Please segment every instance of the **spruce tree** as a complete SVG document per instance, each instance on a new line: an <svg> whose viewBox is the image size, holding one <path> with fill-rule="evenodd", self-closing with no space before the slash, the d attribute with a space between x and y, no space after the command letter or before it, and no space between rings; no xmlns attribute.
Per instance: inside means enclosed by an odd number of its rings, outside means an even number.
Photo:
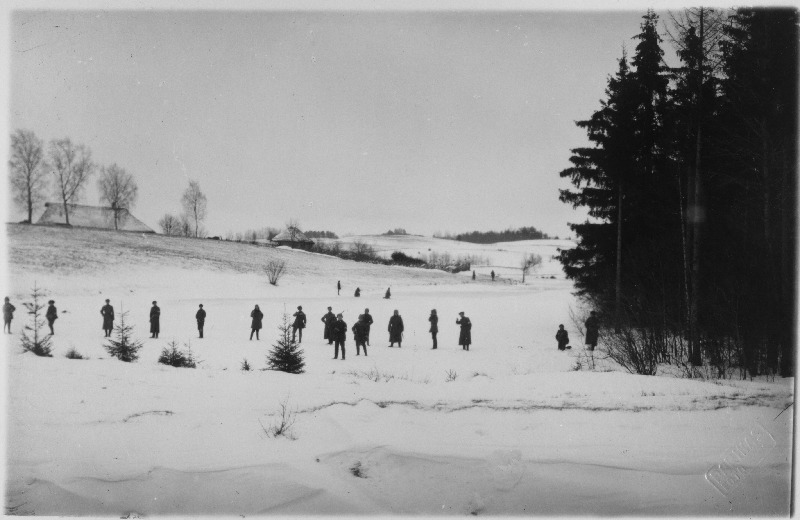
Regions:
<svg viewBox="0 0 800 520"><path fill-rule="evenodd" d="M125 322L128 312L120 312L120 318L118 323L113 330L117 339L107 339L108 343L104 347L109 354L124 362L135 362L138 358L138 351L143 347L143 343L133 339L133 327Z"/></svg>
<svg viewBox="0 0 800 520"><path fill-rule="evenodd" d="M292 337L292 332L288 314L284 312L282 319L282 323L278 326L280 333L276 343L270 352L267 357L268 368L274 370L282 371L295 374L303 373L305 363L303 359L303 351L298 345Z"/></svg>
<svg viewBox="0 0 800 520"><path fill-rule="evenodd" d="M23 302L30 316L30 324L25 326L21 337L21 341L23 349L43 357L52 357L51 351L52 345L50 336L39 332L45 326L44 317L44 312L45 304L39 302L45 298L42 291L35 285L31 294L32 302ZM25 332L31 332L31 337Z"/></svg>

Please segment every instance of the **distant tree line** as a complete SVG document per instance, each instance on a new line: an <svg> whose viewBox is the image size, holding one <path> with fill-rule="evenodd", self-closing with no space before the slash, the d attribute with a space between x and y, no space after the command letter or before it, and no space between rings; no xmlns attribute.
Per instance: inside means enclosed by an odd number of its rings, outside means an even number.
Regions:
<svg viewBox="0 0 800 520"><path fill-rule="evenodd" d="M312 252L333 256L353 261L387 265L398 265L431 269L438 269L453 273L470 270L473 260L470 256L452 257L446 253L442 255L432 255L429 262L427 259L411 257L400 251L394 251L389 258L382 258L372 245L362 240L357 240L344 248L341 243L337 242L326 243L322 242L315 242L311 249Z"/></svg>
<svg viewBox="0 0 800 520"><path fill-rule="evenodd" d="M466 233L456 234L438 232L433 234L435 238L440 238L467 242L484 244L502 242L528 240L551 239L548 235L531 226L532 227L521 227L517 229L513 229L509 228L504 231L488 231L486 232L474 231Z"/></svg>
<svg viewBox="0 0 800 520"><path fill-rule="evenodd" d="M396 228L393 230L389 230L381 235L385 236L404 235L408 235L407 231L405 229L401 228Z"/></svg>
<svg viewBox="0 0 800 520"><path fill-rule="evenodd" d="M565 274L605 320L609 353L649 374L665 363L681 366L688 377L774 374L793 375L797 309L794 293L796 286L798 31L798 11L786 8L719 10L694 7L671 15L666 34L681 62L673 69L665 65L657 15L650 11L643 17L632 58L623 53L616 72L610 77L599 109L577 125L586 131L590 146L572 149L571 166L559 174L573 183L574 189L560 191L561 202L588 209L589 220L570 225L577 238L577 248L559 252Z"/></svg>
<svg viewBox="0 0 800 520"><path fill-rule="evenodd" d="M316 238L337 239L340 237L337 234L331 231L316 231L310 230L303 233L308 237L312 239Z"/></svg>

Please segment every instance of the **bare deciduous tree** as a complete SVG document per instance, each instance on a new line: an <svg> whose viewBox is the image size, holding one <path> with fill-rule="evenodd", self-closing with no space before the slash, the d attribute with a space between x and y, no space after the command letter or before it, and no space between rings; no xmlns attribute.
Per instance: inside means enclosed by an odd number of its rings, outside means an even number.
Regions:
<svg viewBox="0 0 800 520"><path fill-rule="evenodd" d="M165 214L159 221L158 223L164 235L172 236L180 234L180 220L173 215L169 214Z"/></svg>
<svg viewBox="0 0 800 520"><path fill-rule="evenodd" d="M282 260L270 260L266 265L264 269L267 276L270 284L277 285L277 283L284 273L285 271L285 262Z"/></svg>
<svg viewBox="0 0 800 520"><path fill-rule="evenodd" d="M63 139L55 139L50 142L49 154L50 158L49 162L56 180L56 191L63 204L66 224L69 225L69 204L78 198L88 179L94 171L95 166L91 159L91 152L85 145L74 145L68 137Z"/></svg>
<svg viewBox="0 0 800 520"><path fill-rule="evenodd" d="M523 256L520 266L522 271L522 282L525 283L525 277L529 272L533 268L534 269L539 266L542 262L542 257L533 253L528 253Z"/></svg>
<svg viewBox="0 0 800 520"><path fill-rule="evenodd" d="M207 198L201 190L198 181L190 181L189 186L184 193L182 197L181 203L184 209L185 214L194 224L194 236L199 237L199 224L206 218L207 208Z"/></svg>
<svg viewBox="0 0 800 520"><path fill-rule="evenodd" d="M110 167L101 167L101 177L98 181L98 187L100 194L100 201L106 203L112 208L114 216L114 228L118 229L120 218L125 218L123 211L128 210L135 204L138 194L138 188L132 175L122 168L113 163Z"/></svg>
<svg viewBox="0 0 800 520"><path fill-rule="evenodd" d="M47 172L44 154L44 143L31 131L19 129L11 136L11 150L9 163L15 202L27 209L27 222L32 222L33 206L44 199L44 190L46 183L46 176Z"/></svg>

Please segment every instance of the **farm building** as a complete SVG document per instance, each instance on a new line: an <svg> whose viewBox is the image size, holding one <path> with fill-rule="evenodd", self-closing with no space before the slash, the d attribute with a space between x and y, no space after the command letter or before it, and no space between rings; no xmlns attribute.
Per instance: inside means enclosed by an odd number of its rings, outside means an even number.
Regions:
<svg viewBox="0 0 800 520"><path fill-rule="evenodd" d="M315 242L304 235L298 228L290 227L273 237L271 241L274 245L283 246L287 246L300 249L309 250Z"/></svg>
<svg viewBox="0 0 800 520"><path fill-rule="evenodd" d="M104 207L73 204L68 204L69 214L69 224L74 227L82 227L126 231L150 233L156 232L136 218L126 209L115 210L110 207ZM45 204L45 211L36 223L39 225L66 225L66 221L63 204L50 202ZM115 214L116 212L117 224L115 228Z"/></svg>

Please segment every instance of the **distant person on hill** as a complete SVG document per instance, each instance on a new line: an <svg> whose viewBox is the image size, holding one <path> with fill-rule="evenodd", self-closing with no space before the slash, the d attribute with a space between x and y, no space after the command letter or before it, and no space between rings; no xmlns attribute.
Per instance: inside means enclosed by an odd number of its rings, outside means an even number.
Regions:
<svg viewBox="0 0 800 520"><path fill-rule="evenodd" d="M158 338L160 331L160 309L157 305L157 301L153 301L152 304L149 321L150 321L150 326L151 338Z"/></svg>
<svg viewBox="0 0 800 520"><path fill-rule="evenodd" d="M356 297L360 297L360 288L357 287L354 293L355 298Z"/></svg>
<svg viewBox="0 0 800 520"><path fill-rule="evenodd" d="M367 356L367 347L366 343L368 331L368 328L365 321L365 317L363 314L358 316L358 321L353 325L352 329L354 336L354 340L356 344L357 351L357 355L360 355L360 348L363 347L364 355Z"/></svg>
<svg viewBox="0 0 800 520"><path fill-rule="evenodd" d="M337 281L337 295L339 295L341 290L341 282L339 281Z"/></svg>
<svg viewBox="0 0 800 520"><path fill-rule="evenodd" d="M437 311L433 308L429 317L430 327L429 331L432 335L433 345L432 349L437 349L438 320Z"/></svg>
<svg viewBox="0 0 800 520"><path fill-rule="evenodd" d="M476 278L476 272L477 271L473 270L472 275L472 280L475 280Z"/></svg>
<svg viewBox="0 0 800 520"><path fill-rule="evenodd" d="M461 326L459 338L459 345L461 345L463 350L469 351L469 347L471 343L471 323L469 318L464 315L465 314L463 311L459 313L460 318L456 320L456 324L458 324Z"/></svg>
<svg viewBox="0 0 800 520"><path fill-rule="evenodd" d="M336 320L336 316L332 312L332 307L328 307L328 312L320 319L324 324L324 339L328 340L329 345L333 344L334 339L332 332L333 325Z"/></svg>
<svg viewBox="0 0 800 520"><path fill-rule="evenodd" d="M11 323L13 319L13 314L16 309L10 302L9 297L5 297L5 301L3 306L4 326L4 334L8 329L8 334L11 334Z"/></svg>
<svg viewBox="0 0 800 520"><path fill-rule="evenodd" d="M203 304L199 304L199 308L196 313L196 317L197 325L199 333L199 338L203 338L203 334L204 324L206 316L206 312L203 308Z"/></svg>
<svg viewBox="0 0 800 520"><path fill-rule="evenodd" d="M296 333L299 331L299 343L302 343L302 334L303 330L306 326L307 319L305 314L302 310L302 306L298 306L297 311L293 315L295 319L292 326L292 339L294 342Z"/></svg>
<svg viewBox="0 0 800 520"><path fill-rule="evenodd" d="M394 310L394 314L390 318L388 326L390 345L390 349L396 341L400 349L402 346L402 339L404 327L403 321L398 310Z"/></svg>
<svg viewBox="0 0 800 520"><path fill-rule="evenodd" d="M491 280L494 281L495 281L495 273L492 269L491 274Z"/></svg>
<svg viewBox="0 0 800 520"><path fill-rule="evenodd" d="M373 323L373 319L369 312L369 308L365 308L364 315L364 321L366 325L366 345L370 345L369 337L370 335L371 326Z"/></svg>
<svg viewBox="0 0 800 520"><path fill-rule="evenodd" d="M588 350L593 351L597 345L599 333L599 323L595 311L591 311L590 316L585 323L586 332L585 335L585 344L588 345Z"/></svg>
<svg viewBox="0 0 800 520"><path fill-rule="evenodd" d="M572 347L568 346L570 340L569 339L568 332L564 329L564 325L561 323L555 337L557 341L559 351L560 350L564 350Z"/></svg>
<svg viewBox="0 0 800 520"><path fill-rule="evenodd" d="M54 304L54 300L51 300L47 303L49 304L48 308L46 312L46 317L50 330L50 335L54 335L54 330L53 326L56 319L58 319L58 315L57 310Z"/></svg>
<svg viewBox="0 0 800 520"><path fill-rule="evenodd" d="M384 299L390 299L391 297L391 293L390 288L387 288L387 290L385 294Z"/></svg>
<svg viewBox="0 0 800 520"><path fill-rule="evenodd" d="M332 333L335 343L335 354L334 359L338 358L339 349L341 346L342 360L345 360L345 343L346 339L347 325L344 321L341 313L336 315L336 320L332 327Z"/></svg>
<svg viewBox="0 0 800 520"><path fill-rule="evenodd" d="M102 327L105 332L105 337L110 337L113 329L113 323L115 318L113 306L110 305L110 299L106 299L105 302L106 304L101 308L100 312L103 317L103 322Z"/></svg>
<svg viewBox="0 0 800 520"><path fill-rule="evenodd" d="M262 327L263 314L260 310L258 305L255 305L254 309L250 315L252 319L251 325L251 329L250 340L252 339L254 332L258 341L259 339L259 332Z"/></svg>

